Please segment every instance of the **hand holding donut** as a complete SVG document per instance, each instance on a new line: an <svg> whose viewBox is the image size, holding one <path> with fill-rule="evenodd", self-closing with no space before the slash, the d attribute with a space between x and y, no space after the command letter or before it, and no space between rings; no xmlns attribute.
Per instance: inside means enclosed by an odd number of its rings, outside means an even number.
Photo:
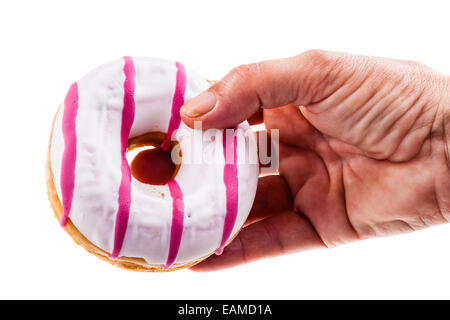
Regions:
<svg viewBox="0 0 450 320"><path fill-rule="evenodd" d="M280 175L267 176L260 179L254 205L244 228L220 256L212 256L194 267L195 270L215 270L248 262L258 259L312 248L331 247L357 240L412 231L447 222L450 217L450 79L419 63L312 50L288 59L268 61L238 67L203 93L186 103L181 110L182 120L191 127L194 121L202 121L203 128L224 128L234 126L262 109L266 129L280 129Z"/></svg>

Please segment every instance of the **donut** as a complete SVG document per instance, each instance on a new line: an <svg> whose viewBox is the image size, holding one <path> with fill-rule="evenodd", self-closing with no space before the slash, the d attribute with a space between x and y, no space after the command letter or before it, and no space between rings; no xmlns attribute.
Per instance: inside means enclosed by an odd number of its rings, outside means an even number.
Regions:
<svg viewBox="0 0 450 320"><path fill-rule="evenodd" d="M206 132L188 127L181 120L179 112L184 103L209 87L211 83L201 75L184 67L181 63L146 57L124 57L98 67L71 85L53 120L46 166L48 194L53 211L60 224L77 243L96 256L116 266L135 271L170 271L192 266L214 253L219 254L241 229L250 211L255 195L258 177L258 162L247 160L256 155L255 140L253 134L237 134L251 132L249 124L244 122L233 128ZM129 164L126 153L134 149L141 150ZM202 161L192 161L198 157Z"/></svg>

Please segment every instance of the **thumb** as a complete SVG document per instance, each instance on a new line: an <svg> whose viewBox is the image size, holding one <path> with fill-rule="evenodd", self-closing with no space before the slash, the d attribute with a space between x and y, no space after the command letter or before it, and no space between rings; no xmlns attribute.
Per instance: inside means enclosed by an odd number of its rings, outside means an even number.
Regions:
<svg viewBox="0 0 450 320"><path fill-rule="evenodd" d="M240 66L234 69L204 92L187 102L182 108L180 112L183 121L189 126L193 127L194 121L202 121L203 129L216 128L224 128L231 127L247 119L261 108L275 108L289 104L300 105L307 105L321 99L327 94L326 85L332 83L332 76L338 74L334 67L339 59L339 54L316 50L311 50L294 57L267 61Z"/></svg>

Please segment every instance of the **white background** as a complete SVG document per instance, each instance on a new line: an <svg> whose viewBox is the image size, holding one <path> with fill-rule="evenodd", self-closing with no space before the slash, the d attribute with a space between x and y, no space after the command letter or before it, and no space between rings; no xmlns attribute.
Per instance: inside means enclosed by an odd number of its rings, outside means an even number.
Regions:
<svg viewBox="0 0 450 320"><path fill-rule="evenodd" d="M389 238L369 240L330 250L307 252L259 262L216 273L197 273L187 270L166 274L133 273L116 268L87 253L60 229L47 200L44 167L52 119L70 84L98 65L125 55L152 56L177 60L213 79L218 79L234 66L249 62L293 55L309 49L316 48L421 61L444 73L450 74L450 7L447 1L262 1L111 1L0 1L0 138L2 150L0 160L0 298L146 298L150 299L265 298L450 298L450 225L437 227L412 234Z"/></svg>

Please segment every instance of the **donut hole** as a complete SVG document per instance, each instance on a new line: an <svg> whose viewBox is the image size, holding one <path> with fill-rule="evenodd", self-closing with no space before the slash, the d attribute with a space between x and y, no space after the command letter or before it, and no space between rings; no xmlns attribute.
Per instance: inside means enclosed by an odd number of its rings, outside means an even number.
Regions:
<svg viewBox="0 0 450 320"><path fill-rule="evenodd" d="M140 182L153 185L165 185L174 175L176 167L174 163L171 161L171 157L169 152L164 151L160 148L154 148L141 151L135 156L130 165L132 175Z"/></svg>
<svg viewBox="0 0 450 320"><path fill-rule="evenodd" d="M135 179L143 183L153 185L163 185L176 176L179 168L172 160L172 149L178 143L173 143L171 150L165 151L160 148L161 144L166 134L160 133L147 133L147 134L128 140L128 145L126 157L131 169L131 173ZM181 153L177 156L181 157Z"/></svg>

